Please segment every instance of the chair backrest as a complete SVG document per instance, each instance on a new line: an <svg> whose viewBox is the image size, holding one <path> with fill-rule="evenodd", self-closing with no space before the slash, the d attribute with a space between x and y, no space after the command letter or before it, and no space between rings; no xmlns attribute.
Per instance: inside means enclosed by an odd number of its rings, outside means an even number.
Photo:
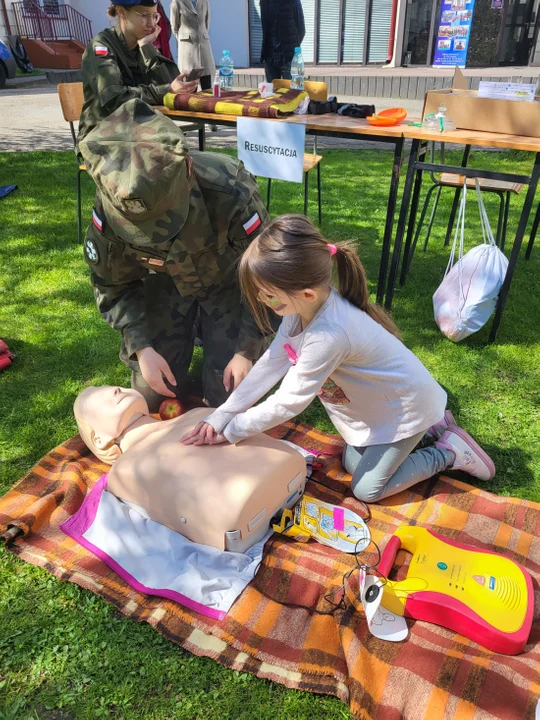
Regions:
<svg viewBox="0 0 540 720"><path fill-rule="evenodd" d="M79 121L84 102L83 85L81 81L74 83L62 83L58 85L58 93L63 114L65 121L71 123Z"/></svg>
<svg viewBox="0 0 540 720"><path fill-rule="evenodd" d="M321 81L314 81L306 80L304 83L304 88L311 100L318 101L328 101L328 87L326 83ZM279 79L275 79L273 83L274 90L285 88L289 89L291 84L291 80Z"/></svg>

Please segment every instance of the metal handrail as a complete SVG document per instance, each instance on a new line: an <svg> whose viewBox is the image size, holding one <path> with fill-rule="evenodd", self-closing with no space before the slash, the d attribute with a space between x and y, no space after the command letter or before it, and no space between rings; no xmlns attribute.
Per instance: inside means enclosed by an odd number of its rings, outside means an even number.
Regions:
<svg viewBox="0 0 540 720"><path fill-rule="evenodd" d="M22 38L41 40L48 43L54 43L61 40L74 40L86 45L92 39L92 28L90 20L70 6L62 4L55 7L53 12L49 14L34 0L22 0L22 2L16 2L12 4L17 25L18 35Z"/></svg>

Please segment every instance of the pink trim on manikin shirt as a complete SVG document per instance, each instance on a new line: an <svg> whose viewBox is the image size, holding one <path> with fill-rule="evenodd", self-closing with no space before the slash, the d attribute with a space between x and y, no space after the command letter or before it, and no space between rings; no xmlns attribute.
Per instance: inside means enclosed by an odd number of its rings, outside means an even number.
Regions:
<svg viewBox="0 0 540 720"><path fill-rule="evenodd" d="M148 588L139 582L106 553L84 537L84 533L88 530L94 521L97 513L102 492L107 489L107 473L96 484L79 509L75 514L60 526L61 531L100 559L122 578L129 585L139 592L144 594L160 596L174 601L189 609L216 620L221 620L226 616L226 612L213 609L191 599L176 591L165 589Z"/></svg>

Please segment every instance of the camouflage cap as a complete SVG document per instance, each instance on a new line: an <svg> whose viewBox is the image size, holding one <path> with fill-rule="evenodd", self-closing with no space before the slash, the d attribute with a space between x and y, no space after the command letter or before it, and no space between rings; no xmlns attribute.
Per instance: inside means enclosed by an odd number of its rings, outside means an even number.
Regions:
<svg viewBox="0 0 540 720"><path fill-rule="evenodd" d="M103 207L109 226L123 240L132 244L147 245L171 240L182 229L189 211L189 174L190 161L184 135L174 122L139 99L134 99L127 102L101 122L79 142L79 148L91 176L95 182L103 202Z"/></svg>

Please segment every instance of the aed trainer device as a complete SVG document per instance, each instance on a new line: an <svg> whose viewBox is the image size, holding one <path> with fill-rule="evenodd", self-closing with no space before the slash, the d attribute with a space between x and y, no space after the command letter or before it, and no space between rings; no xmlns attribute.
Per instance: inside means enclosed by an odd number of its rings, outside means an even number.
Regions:
<svg viewBox="0 0 540 720"><path fill-rule="evenodd" d="M497 553L468 546L434 533L426 528L404 526L399 528L387 544L378 567L381 574L387 578L400 548L413 554L405 580L398 581L388 580L384 587L381 603L386 609L396 614L441 625L460 634L497 653L516 655L523 651L529 636L533 620L534 596L531 576L522 566L510 559Z"/></svg>

